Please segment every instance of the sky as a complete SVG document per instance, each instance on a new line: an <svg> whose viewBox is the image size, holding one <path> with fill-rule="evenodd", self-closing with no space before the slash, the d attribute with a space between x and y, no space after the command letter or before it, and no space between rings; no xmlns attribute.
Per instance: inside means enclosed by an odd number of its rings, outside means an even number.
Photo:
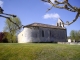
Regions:
<svg viewBox="0 0 80 60"><path fill-rule="evenodd" d="M51 5L49 3L45 3L40 0L0 0L0 6L4 9L4 13L13 14L17 15L17 17L21 20L22 24L23 25L27 25L35 22L40 23L53 25L57 25L56 24L59 17L62 21L63 19L63 22L70 21L70 22L75 18L76 14L76 13L68 11L64 9L60 9L56 8L53 7L50 11L46 12L49 7L50 9ZM72 25L68 26L65 26L67 30L67 34L69 37L71 30L80 30L80 25L79 27L80 23L80 17L79 17L76 22L75 21ZM2 32L5 26L5 23L6 19L1 17L0 18L0 32ZM80 0L69 0L69 3L74 6L80 7ZM55 1L53 0L52 0L53 2ZM63 0L58 0L61 1Z"/></svg>

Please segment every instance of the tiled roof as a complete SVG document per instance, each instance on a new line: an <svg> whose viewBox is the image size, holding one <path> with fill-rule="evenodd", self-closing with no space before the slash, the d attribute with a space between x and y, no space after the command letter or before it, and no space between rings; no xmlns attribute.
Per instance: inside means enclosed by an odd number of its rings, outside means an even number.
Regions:
<svg viewBox="0 0 80 60"><path fill-rule="evenodd" d="M64 28L57 26L47 24L37 23L34 23L27 25L22 28L29 27L39 27L48 28L52 28L63 29L67 29L65 28Z"/></svg>

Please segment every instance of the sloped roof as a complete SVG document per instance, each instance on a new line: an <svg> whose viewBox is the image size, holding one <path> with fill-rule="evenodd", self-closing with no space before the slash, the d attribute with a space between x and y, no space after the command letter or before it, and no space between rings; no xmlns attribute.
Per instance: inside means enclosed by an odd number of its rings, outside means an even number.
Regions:
<svg viewBox="0 0 80 60"><path fill-rule="evenodd" d="M39 27L48 28L52 28L63 29L67 29L65 28L64 28L57 26L47 24L37 23L34 23L27 25L22 28L31 27Z"/></svg>

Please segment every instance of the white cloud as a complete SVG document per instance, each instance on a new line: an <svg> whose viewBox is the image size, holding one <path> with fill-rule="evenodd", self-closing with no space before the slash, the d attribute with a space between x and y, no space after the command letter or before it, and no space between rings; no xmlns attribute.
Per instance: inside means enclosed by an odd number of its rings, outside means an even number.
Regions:
<svg viewBox="0 0 80 60"><path fill-rule="evenodd" d="M45 3L43 4L51 6L51 4L49 3ZM52 3L56 3L54 1L56 0L51 0ZM56 1L62 2L64 0L58 0Z"/></svg>
<svg viewBox="0 0 80 60"><path fill-rule="evenodd" d="M0 6L3 7L3 2L4 1L0 0Z"/></svg>
<svg viewBox="0 0 80 60"><path fill-rule="evenodd" d="M49 13L51 14L48 13L44 15L43 18L46 19L56 19L60 18L59 14L57 13Z"/></svg>
<svg viewBox="0 0 80 60"><path fill-rule="evenodd" d="M51 6L51 4L46 2L43 4ZM51 0L52 3L54 3L54 0Z"/></svg>
<svg viewBox="0 0 80 60"><path fill-rule="evenodd" d="M54 3L54 0L51 0L52 3Z"/></svg>
<svg viewBox="0 0 80 60"><path fill-rule="evenodd" d="M60 2L61 2L65 0L56 0ZM51 0L51 1L53 4L55 0Z"/></svg>

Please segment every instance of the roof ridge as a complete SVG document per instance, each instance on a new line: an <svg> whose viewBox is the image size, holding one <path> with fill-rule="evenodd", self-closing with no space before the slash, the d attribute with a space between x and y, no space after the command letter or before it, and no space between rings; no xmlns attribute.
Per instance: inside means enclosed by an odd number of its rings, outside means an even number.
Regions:
<svg viewBox="0 0 80 60"><path fill-rule="evenodd" d="M35 27L39 27L50 28L55 28L64 29L66 28L59 27L59 26L46 24L40 23L31 23L33 24L29 24L23 27L23 28L26 27L32 27L30 26Z"/></svg>

